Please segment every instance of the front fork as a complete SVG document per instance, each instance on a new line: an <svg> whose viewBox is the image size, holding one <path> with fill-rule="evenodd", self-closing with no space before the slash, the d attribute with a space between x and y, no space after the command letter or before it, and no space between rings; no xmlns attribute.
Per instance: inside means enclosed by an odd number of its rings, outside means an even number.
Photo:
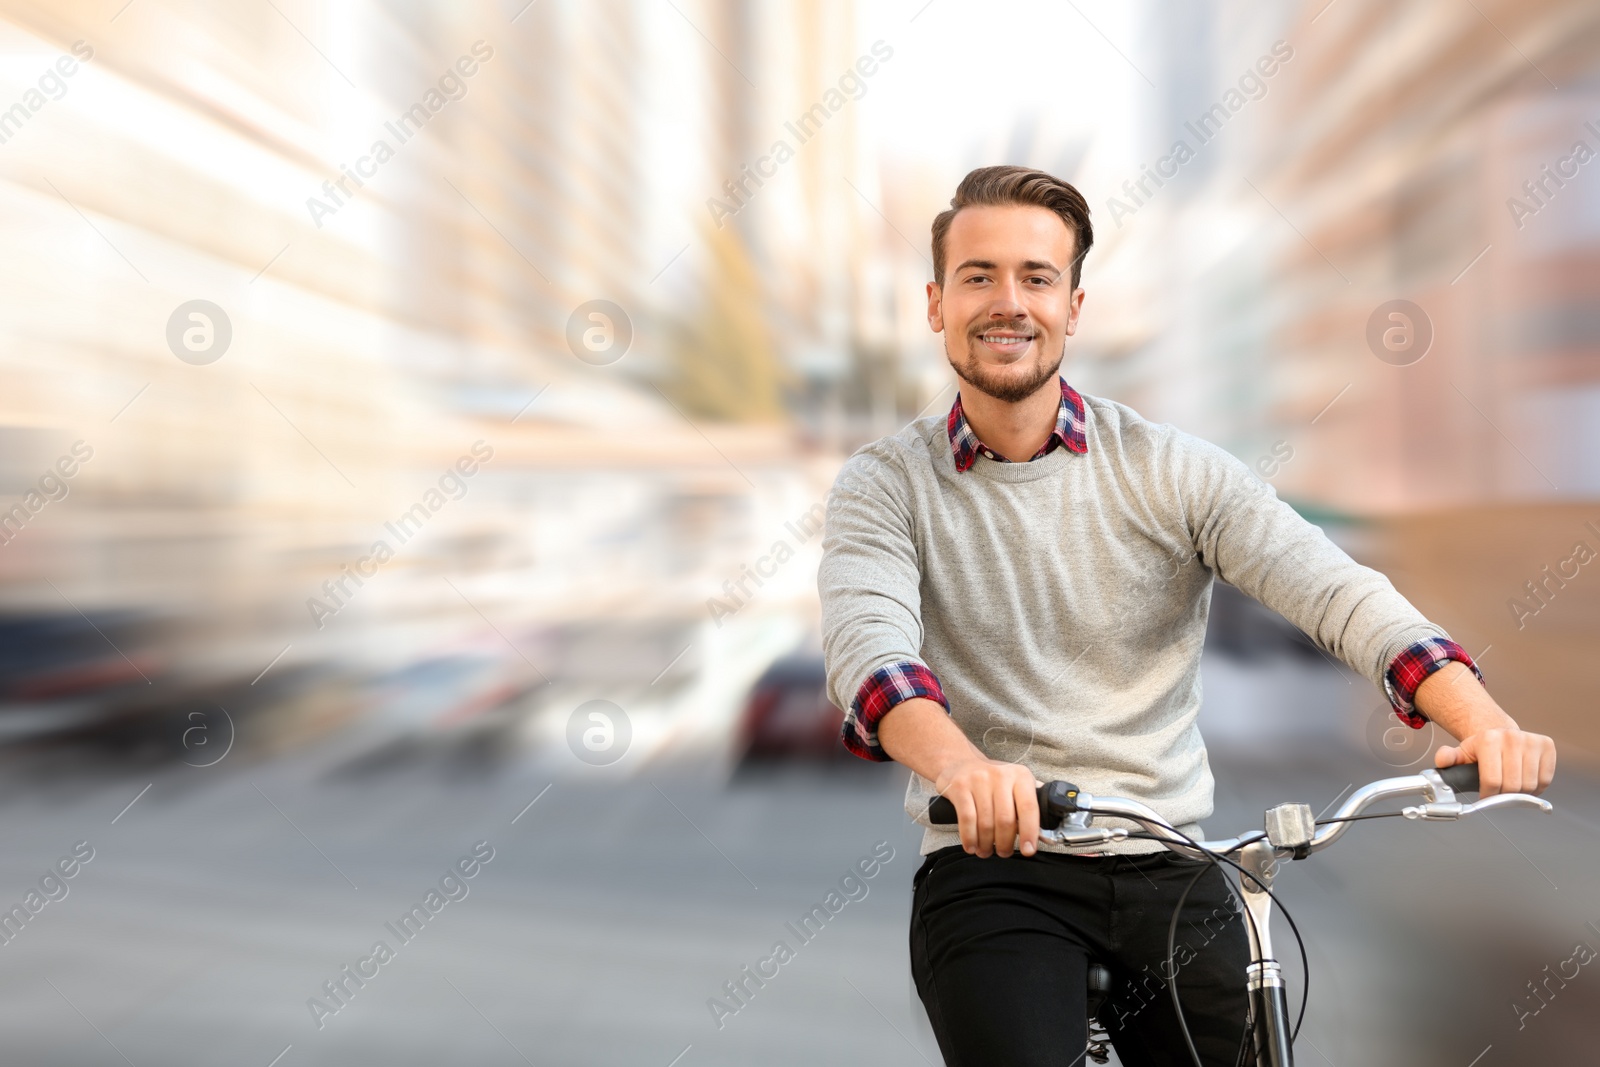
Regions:
<svg viewBox="0 0 1600 1067"><path fill-rule="evenodd" d="M1273 955L1270 926L1272 899L1269 893L1280 859L1278 851L1264 840L1245 846L1240 855L1240 865L1248 874L1239 877L1241 892L1251 920L1247 925L1251 954L1247 977L1253 1024L1252 1037L1257 1067L1293 1067L1286 989L1280 964Z"/></svg>

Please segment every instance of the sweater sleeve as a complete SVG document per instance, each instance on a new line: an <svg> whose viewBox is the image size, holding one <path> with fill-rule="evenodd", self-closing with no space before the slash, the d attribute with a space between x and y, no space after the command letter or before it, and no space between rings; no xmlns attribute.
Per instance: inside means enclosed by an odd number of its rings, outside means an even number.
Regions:
<svg viewBox="0 0 1600 1067"><path fill-rule="evenodd" d="M1459 657L1476 669L1442 629L1428 620L1380 572L1355 562L1317 527L1280 499L1272 486L1256 477L1247 465L1216 445L1175 431L1169 443L1177 495L1196 553L1218 576L1279 613L1307 634L1316 645L1374 683L1408 725L1421 726L1425 721L1412 707L1411 698L1424 675L1411 661L1426 657L1421 650L1444 650L1432 667Z"/></svg>
<svg viewBox="0 0 1600 1067"><path fill-rule="evenodd" d="M829 698L846 713L841 737L848 750L869 760L885 761L890 758L877 743L876 724L896 704L913 696L927 696L948 706L931 669L921 658L920 573L904 478L893 459L876 456L869 447L851 456L837 477L827 503L822 559L818 575L826 679Z"/></svg>

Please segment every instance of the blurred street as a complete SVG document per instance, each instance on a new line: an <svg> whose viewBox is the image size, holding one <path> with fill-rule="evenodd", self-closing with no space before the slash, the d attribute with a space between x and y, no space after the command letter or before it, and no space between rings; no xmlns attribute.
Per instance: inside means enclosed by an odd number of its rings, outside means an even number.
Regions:
<svg viewBox="0 0 1600 1067"><path fill-rule="evenodd" d="M904 772L892 766L767 766L729 775L725 760L680 758L587 769L564 747L489 745L469 731L423 736L383 759L336 743L278 757L235 753L210 768L160 760L135 769L64 754L9 763L0 777L0 882L12 896L79 840L91 843L94 858L0 955L0 1014L11 1061L42 1065L255 1063L340 1064L703 1065L938 1062L908 978L906 925L919 836L901 811ZM1310 948L1313 992L1299 1052L1304 1061L1381 1066L1465 1064L1492 1045L1482 1064L1585 1064L1578 1050L1598 1002L1596 978L1586 973L1519 1033L1511 1004L1544 964L1563 960L1600 911L1582 887L1600 882L1600 828L1576 815L1600 804L1600 780L1570 773L1548 794L1562 815L1509 812L1454 825L1385 820L1357 825L1336 847L1286 871L1277 883ZM1323 809L1354 785L1402 771L1364 750L1336 700L1344 674L1286 659L1272 669L1287 688L1324 697L1268 745L1213 750L1219 805L1206 830L1220 837L1259 827L1262 809L1292 799ZM719 1029L706 1003L762 956L814 905L882 841L894 854L835 918ZM404 947L388 929L476 842L489 841L494 858ZM382 938L399 952L318 1027L306 1003ZM1228 713L1263 718L1274 710L1221 680L1235 665L1208 658L1208 727Z"/></svg>

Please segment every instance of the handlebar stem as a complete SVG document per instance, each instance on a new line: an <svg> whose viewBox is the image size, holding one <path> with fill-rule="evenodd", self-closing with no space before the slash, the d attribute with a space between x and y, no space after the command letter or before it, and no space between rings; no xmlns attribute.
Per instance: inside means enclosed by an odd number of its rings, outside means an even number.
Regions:
<svg viewBox="0 0 1600 1067"><path fill-rule="evenodd" d="M1256 840L1243 847L1238 864L1249 874L1238 878L1240 892L1251 919L1247 926L1251 951L1251 962L1248 974L1251 989L1263 985L1282 985L1281 974L1273 953L1270 924L1272 908L1271 888L1281 855L1288 851L1277 847L1264 840Z"/></svg>

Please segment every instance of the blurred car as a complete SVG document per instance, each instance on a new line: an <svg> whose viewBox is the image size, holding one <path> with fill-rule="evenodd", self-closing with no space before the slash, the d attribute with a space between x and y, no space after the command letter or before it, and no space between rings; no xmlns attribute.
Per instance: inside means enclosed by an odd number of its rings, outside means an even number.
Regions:
<svg viewBox="0 0 1600 1067"><path fill-rule="evenodd" d="M850 758L840 739L844 713L827 698L823 657L808 653L786 656L774 662L754 684L740 718L738 738L744 761L825 760Z"/></svg>
<svg viewBox="0 0 1600 1067"><path fill-rule="evenodd" d="M120 706L138 698L163 671L164 660L152 650L150 621L132 611L107 611L88 616L76 613L15 613L0 615L0 744L84 728L107 718Z"/></svg>
<svg viewBox="0 0 1600 1067"><path fill-rule="evenodd" d="M343 673L320 663L281 664L268 675L255 664L202 671L181 662L180 651L193 642L196 624L142 610L121 609L80 612L0 612L0 749L39 753L46 747L70 748L80 756L93 752L121 758L179 760L198 767L214 765L231 752L255 745L278 747L335 730L357 707Z"/></svg>

